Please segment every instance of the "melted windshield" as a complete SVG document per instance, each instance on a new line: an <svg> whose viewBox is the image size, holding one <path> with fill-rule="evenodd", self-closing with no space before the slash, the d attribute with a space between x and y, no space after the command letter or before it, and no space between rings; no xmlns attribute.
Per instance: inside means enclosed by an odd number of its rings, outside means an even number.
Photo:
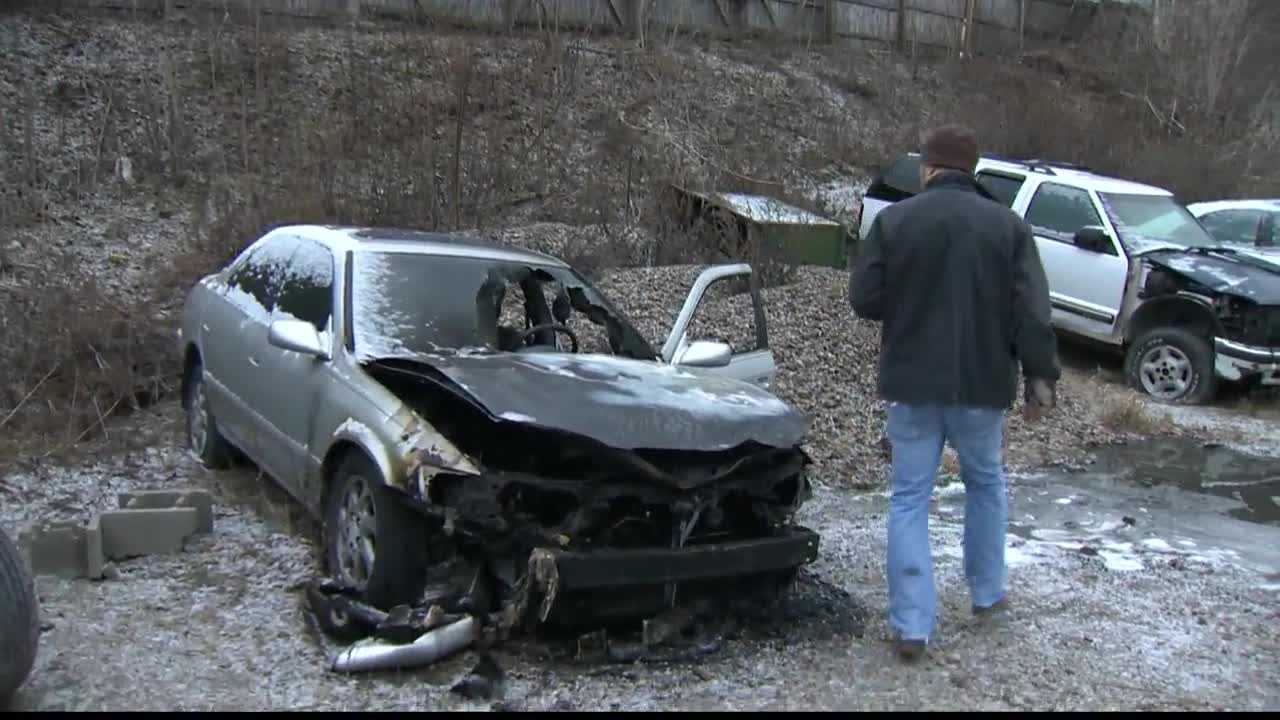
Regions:
<svg viewBox="0 0 1280 720"><path fill-rule="evenodd" d="M581 341L580 352L598 352L650 359L657 355L624 317L587 281L569 269L484 258L383 251L356 251L353 258L351 294L351 329L355 355L363 359L458 351L509 352L532 346L569 348L566 335L549 331L526 334L531 327L559 323L569 326ZM589 342L592 330L598 342Z"/></svg>
<svg viewBox="0 0 1280 720"><path fill-rule="evenodd" d="M1217 244L1196 219L1172 197L1154 195L1099 193L1103 205L1127 250L1139 253L1148 250L1172 245L1184 248L1211 247Z"/></svg>

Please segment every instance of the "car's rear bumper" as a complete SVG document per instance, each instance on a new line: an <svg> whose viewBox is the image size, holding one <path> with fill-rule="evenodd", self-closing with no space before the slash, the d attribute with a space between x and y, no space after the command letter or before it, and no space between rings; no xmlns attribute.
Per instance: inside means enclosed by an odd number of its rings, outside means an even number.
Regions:
<svg viewBox="0 0 1280 720"><path fill-rule="evenodd" d="M796 527L777 537L668 549L608 550L576 552L553 549L542 550L544 561L553 564L559 590L568 591L659 585L674 582L728 578L792 569L813 561L817 556L819 536L809 529Z"/></svg>
<svg viewBox="0 0 1280 720"><path fill-rule="evenodd" d="M1280 349L1276 348L1250 346L1216 337L1215 341L1217 374L1226 379L1232 381L1256 378L1264 385L1280 385Z"/></svg>

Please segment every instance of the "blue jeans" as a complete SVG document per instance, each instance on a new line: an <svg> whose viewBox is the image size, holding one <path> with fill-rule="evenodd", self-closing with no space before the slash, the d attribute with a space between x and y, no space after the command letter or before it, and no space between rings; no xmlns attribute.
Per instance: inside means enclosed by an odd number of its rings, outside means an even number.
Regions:
<svg viewBox="0 0 1280 720"><path fill-rule="evenodd" d="M1005 542L1008 508L1003 462L1003 411L987 408L916 406L894 403L888 408L887 434L892 445L892 492L888 525L887 560L890 629L900 638L929 641L936 623L936 601L929 531L929 507L945 441L949 441L959 456L966 497L963 546L964 567L973 607L989 607L1003 598L1006 590Z"/></svg>

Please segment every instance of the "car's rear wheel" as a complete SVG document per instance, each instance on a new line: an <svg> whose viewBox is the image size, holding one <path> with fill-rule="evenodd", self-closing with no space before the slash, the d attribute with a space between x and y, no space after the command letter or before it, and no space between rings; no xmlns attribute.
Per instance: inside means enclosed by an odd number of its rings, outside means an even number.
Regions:
<svg viewBox="0 0 1280 720"><path fill-rule="evenodd" d="M14 694L25 681L33 668L37 653L40 635L38 602L34 587L34 581L17 547L4 531L0 528L0 649L4 649L0 656L0 708L8 708Z"/></svg>
<svg viewBox="0 0 1280 720"><path fill-rule="evenodd" d="M1212 349L1206 340L1189 331L1174 327L1165 327L1152 330L1142 335L1129 348L1126 359L1126 375L1134 388L1155 399L1169 403L1200 404L1210 401L1214 396L1216 389Z"/></svg>
<svg viewBox="0 0 1280 720"><path fill-rule="evenodd" d="M339 464L332 478L326 503L324 532L327 564L330 575L344 585L359 590L367 603L384 610L402 604L411 604L418 600L425 586L429 547L429 519L410 508L396 492L385 485L377 466L362 453L350 451Z"/></svg>
<svg viewBox="0 0 1280 720"><path fill-rule="evenodd" d="M213 468L226 468L231 462L231 448L220 432L216 421L210 409L202 367L197 365L191 367L187 390L187 429L188 445L206 467Z"/></svg>

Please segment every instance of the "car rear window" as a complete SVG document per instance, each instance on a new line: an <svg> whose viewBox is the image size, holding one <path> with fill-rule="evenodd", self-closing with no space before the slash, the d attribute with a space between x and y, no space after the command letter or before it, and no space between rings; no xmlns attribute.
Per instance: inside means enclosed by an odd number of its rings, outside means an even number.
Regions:
<svg viewBox="0 0 1280 720"><path fill-rule="evenodd" d="M999 202L1011 208L1026 178L1014 175L998 174L990 172L980 172L977 176L979 183Z"/></svg>
<svg viewBox="0 0 1280 720"><path fill-rule="evenodd" d="M920 159L918 155L904 155L887 167L875 179L866 192L866 197L889 202L896 202L913 196L921 192L920 175Z"/></svg>

